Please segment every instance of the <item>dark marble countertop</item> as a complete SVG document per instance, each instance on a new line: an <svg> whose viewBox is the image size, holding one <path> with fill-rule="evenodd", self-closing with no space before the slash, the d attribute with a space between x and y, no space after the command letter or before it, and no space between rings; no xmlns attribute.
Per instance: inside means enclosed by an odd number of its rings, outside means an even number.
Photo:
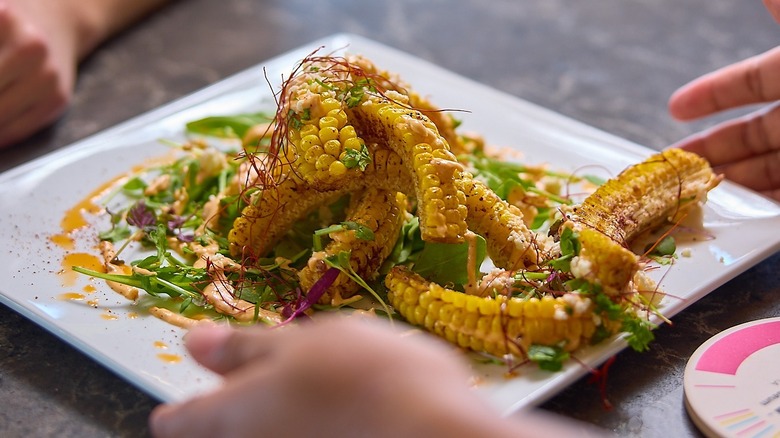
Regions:
<svg viewBox="0 0 780 438"><path fill-rule="evenodd" d="M301 0L180 0L107 43L82 65L75 101L66 115L55 125L15 148L0 152L0 172L168 102L288 50L341 31L362 35L425 59L457 73L646 146L660 148L710 124L717 119L685 124L673 121L666 111L666 99L677 87L703 73L766 50L780 41L780 30L758 1L708 0L581 1L563 0L458 0L371 2L352 0L310 2ZM683 406L682 377L686 360L700 344L723 329L754 319L780 316L780 255L775 254L676 315L673 325L660 328L651 350L645 353L620 352L610 370L606 393L614 408L604 409L598 388L582 379L544 404L542 408L601 426L623 436L662 437L699 436ZM157 402L41 328L6 307L0 308L0 436L147 436L146 418Z"/></svg>

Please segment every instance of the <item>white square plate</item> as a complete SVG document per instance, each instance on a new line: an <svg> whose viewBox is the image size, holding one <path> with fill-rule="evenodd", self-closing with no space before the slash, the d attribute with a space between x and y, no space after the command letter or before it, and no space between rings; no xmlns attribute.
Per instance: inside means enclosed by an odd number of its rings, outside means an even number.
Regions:
<svg viewBox="0 0 780 438"><path fill-rule="evenodd" d="M650 155L653 151L464 78L406 54L354 35L340 34L320 40L270 60L174 102L0 175L0 229L5 230L0 237L0 301L37 323L162 402L180 400L212 388L220 380L188 357L180 341L184 331L146 314L101 283L95 282L96 291L83 301L62 299L63 294L81 292L92 286L84 275L74 280L61 273L66 252L95 252L90 231L77 232L76 248L67 251L50 239L61 232L62 216L101 185L153 157L164 155L168 149L158 139L182 140L184 123L205 116L274 109L274 99L264 77L279 81L298 61L318 47L365 55L382 68L396 72L440 107L467 110L458 114L464 129L482 133L489 144L511 147L521 151L526 163L549 163L554 170L569 171L595 164L614 174ZM703 225L716 238L684 245L692 255L680 258L670 270L662 269L661 288L675 298L666 298L661 311L669 317L780 249L780 207L775 203L726 181L712 191L704 211ZM505 378L505 368L497 365L475 365L480 391L505 414L540 403L589 371L583 365L571 360L562 372L550 373L530 367L521 368L519 377ZM625 342L618 338L577 353L577 358L588 366L596 366L625 347ZM179 363L162 359L161 353L183 358Z"/></svg>

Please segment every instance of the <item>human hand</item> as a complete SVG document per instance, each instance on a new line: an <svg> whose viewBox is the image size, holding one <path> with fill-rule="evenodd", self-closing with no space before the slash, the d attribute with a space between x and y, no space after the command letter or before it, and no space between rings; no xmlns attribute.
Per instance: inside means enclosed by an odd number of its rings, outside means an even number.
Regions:
<svg viewBox="0 0 780 438"><path fill-rule="evenodd" d="M420 435L424 422L441 407L452 406L452 401L480 401L468 386L469 375L462 361L450 347L421 333L403 337L376 321L328 318L299 326L276 329L261 328L233 330L220 326L195 327L185 338L187 347L196 360L225 377L224 386L209 394L177 405L163 405L154 411L150 420L153 433L161 437L186 436L190 437L211 436L391 436ZM497 419L498 415L486 408L483 403L476 403L472 410Z"/></svg>
<svg viewBox="0 0 780 438"><path fill-rule="evenodd" d="M327 317L310 323L278 329L258 328L232 330L223 326L206 325L193 328L184 339L195 360L225 377L223 385L212 392L179 404L157 406L150 418L151 430L156 437L267 436L373 436L490 436L494 437L553 436L601 436L601 432L564 419L534 413L511 419L505 418L487 404L469 384L471 376L460 354L442 341L420 332L392 330L385 322L359 319Z"/></svg>
<svg viewBox="0 0 780 438"><path fill-rule="evenodd" d="M673 145L696 153L708 159L713 167L727 178L780 201L780 104L776 103L743 117L721 123L706 131L696 134ZM670 114L681 120L691 120L726 110L752 104L776 102L780 100L780 46L765 53L728 66L703 76L682 87L671 96L669 103ZM776 20L780 20L780 0L764 0L765 4Z"/></svg>
<svg viewBox="0 0 780 438"><path fill-rule="evenodd" d="M71 98L74 86L78 56L76 44L76 30L70 16L63 13L60 2L43 2L27 0L0 0L0 148L18 141L53 121L63 112Z"/></svg>

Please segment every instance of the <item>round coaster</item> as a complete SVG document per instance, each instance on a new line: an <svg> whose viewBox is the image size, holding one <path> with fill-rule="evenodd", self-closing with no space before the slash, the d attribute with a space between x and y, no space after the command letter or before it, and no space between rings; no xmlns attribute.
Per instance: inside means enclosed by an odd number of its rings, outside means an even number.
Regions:
<svg viewBox="0 0 780 438"><path fill-rule="evenodd" d="M709 437L780 438L780 318L768 318L739 325L718 334L701 345L688 360L684 375L685 406L692 420L702 432Z"/></svg>

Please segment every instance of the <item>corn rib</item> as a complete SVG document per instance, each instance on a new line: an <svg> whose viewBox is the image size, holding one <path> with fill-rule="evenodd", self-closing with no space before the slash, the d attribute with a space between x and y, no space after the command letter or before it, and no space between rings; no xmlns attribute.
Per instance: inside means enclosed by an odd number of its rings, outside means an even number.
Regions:
<svg viewBox="0 0 780 438"><path fill-rule="evenodd" d="M546 296L541 299L536 298L524 299L501 296L484 298L444 288L437 284L429 282L405 268L397 266L390 271L385 280L391 305L410 323L438 335L463 348L500 357L510 354L524 359L531 345L559 346L566 351L572 351L589 342L594 335L599 320L609 332L616 332L617 325L604 319L594 317L593 306L589 298L574 294L569 294L559 297Z"/></svg>
<svg viewBox="0 0 780 438"><path fill-rule="evenodd" d="M315 252L309 260L306 267L299 272L300 285L307 292L325 272L329 267L324 260L331 256L337 256L342 252L349 252L351 269L365 280L369 281L376 277L379 267L384 261L392 249L405 218L406 208L406 198L402 193L370 188L363 192L347 217L347 221L354 222L372 231L373 238L365 239L358 237L356 231L347 229L331 233L330 237L332 240L323 251ZM338 303L343 299L353 296L359 289L359 285L342 272L318 302L322 304Z"/></svg>

